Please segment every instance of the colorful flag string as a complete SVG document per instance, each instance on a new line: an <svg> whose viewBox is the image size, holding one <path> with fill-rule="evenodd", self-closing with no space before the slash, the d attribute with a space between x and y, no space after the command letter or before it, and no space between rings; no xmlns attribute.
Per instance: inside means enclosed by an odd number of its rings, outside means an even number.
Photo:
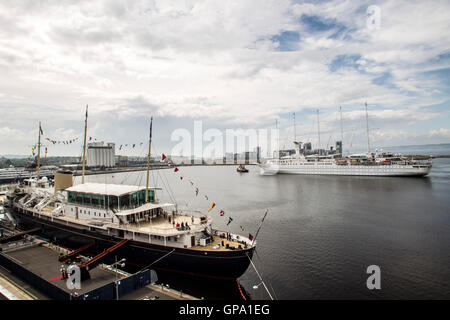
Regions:
<svg viewBox="0 0 450 320"><path fill-rule="evenodd" d="M195 196L198 197L199 193L199 188L194 182L192 179L187 179L185 174L184 173L182 177L180 174L180 181L184 180L189 182L189 184L195 191ZM172 163L167 157L165 154L162 154L161 159L164 162L170 167ZM212 201L209 208L208 213L214 210L215 207L217 206L215 201ZM225 212L223 209L219 209L219 214L221 217L225 216ZM231 224L233 222L233 218L232 217L228 217L228 219L227 226ZM181 172L179 167L175 167L173 170L174 174L175 173ZM209 202L209 198L205 193L203 196L205 200ZM245 228L244 226L240 226L241 230L244 232ZM249 238L253 239L253 235L249 234Z"/></svg>

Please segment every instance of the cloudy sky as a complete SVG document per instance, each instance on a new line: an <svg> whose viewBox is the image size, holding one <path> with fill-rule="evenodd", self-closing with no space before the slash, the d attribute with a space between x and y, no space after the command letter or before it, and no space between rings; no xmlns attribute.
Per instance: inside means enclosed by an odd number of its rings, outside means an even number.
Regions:
<svg viewBox="0 0 450 320"><path fill-rule="evenodd" d="M119 144L138 143L147 140L149 117L154 115L154 138L156 151L169 153L174 144L170 134L177 128L193 129L195 119L203 121L203 129L274 128L276 118L282 131L282 144L288 144L293 135L292 112L296 113L296 132L299 140L317 142L317 110L319 110L322 147L340 137L339 106L342 110L345 143L355 148L366 144L364 102L368 102L371 139L373 146L387 146L450 142L450 37L450 1L245 1L192 1L188 0L168 1L68 1L13 0L0 2L0 154L29 154L37 139L38 121L42 121L45 137L59 141L82 137L85 106L89 105L89 137ZM48 155L80 155L80 142L70 145L48 146ZM367 25L374 18L368 6L376 6L380 14L379 25ZM145 153L144 148L116 152L120 154L138 155Z"/></svg>

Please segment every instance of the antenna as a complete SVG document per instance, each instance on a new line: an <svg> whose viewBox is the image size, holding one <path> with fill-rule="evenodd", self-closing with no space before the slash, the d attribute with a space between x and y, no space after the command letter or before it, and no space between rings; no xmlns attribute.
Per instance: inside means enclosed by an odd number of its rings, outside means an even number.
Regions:
<svg viewBox="0 0 450 320"><path fill-rule="evenodd" d="M371 153L370 148L370 141L369 130L368 117L367 102L365 104L366 120L366 125L367 137L368 151L369 155Z"/></svg>

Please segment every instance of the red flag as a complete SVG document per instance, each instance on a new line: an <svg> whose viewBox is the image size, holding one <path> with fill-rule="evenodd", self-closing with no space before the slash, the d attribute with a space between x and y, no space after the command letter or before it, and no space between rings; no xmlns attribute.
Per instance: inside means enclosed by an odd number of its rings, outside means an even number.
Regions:
<svg viewBox="0 0 450 320"><path fill-rule="evenodd" d="M165 154L162 154L162 160L164 161L166 158Z"/></svg>
<svg viewBox="0 0 450 320"><path fill-rule="evenodd" d="M222 210L220 210L220 216L223 216L224 215L224 211Z"/></svg>
<svg viewBox="0 0 450 320"><path fill-rule="evenodd" d="M182 178L184 177L180 176L180 180L184 179Z"/></svg>
<svg viewBox="0 0 450 320"><path fill-rule="evenodd" d="M174 172L178 172L180 170L176 167L174 170Z"/></svg>
<svg viewBox="0 0 450 320"><path fill-rule="evenodd" d="M248 237L251 242L253 239L253 235L251 234L249 234L249 237Z"/></svg>

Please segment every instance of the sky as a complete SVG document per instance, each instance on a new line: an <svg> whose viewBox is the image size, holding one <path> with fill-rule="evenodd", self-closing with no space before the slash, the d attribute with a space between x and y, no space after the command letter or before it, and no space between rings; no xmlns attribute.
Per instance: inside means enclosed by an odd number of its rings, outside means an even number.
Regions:
<svg viewBox="0 0 450 320"><path fill-rule="evenodd" d="M170 153L176 143L171 134L177 129L193 130L195 121L202 121L203 129L273 129L277 120L280 131L280 144L289 147L294 136L293 113L296 117L295 133L298 139L318 145L319 122L321 147L332 145L343 133L344 149L365 147L367 143L364 103L368 104L370 139L374 147L436 143L450 143L450 28L450 1L288 1L284 0L264 1L189 1L115 1L59 1L16 0L0 2L0 154L30 155L37 140L39 120L46 138L63 141L78 138L77 143L53 145L44 140L49 156L81 155L85 108L89 105L88 136L97 141L115 142L117 146L144 142L143 147L117 149L116 154L145 155L150 116L154 116L153 131L154 153Z"/></svg>

